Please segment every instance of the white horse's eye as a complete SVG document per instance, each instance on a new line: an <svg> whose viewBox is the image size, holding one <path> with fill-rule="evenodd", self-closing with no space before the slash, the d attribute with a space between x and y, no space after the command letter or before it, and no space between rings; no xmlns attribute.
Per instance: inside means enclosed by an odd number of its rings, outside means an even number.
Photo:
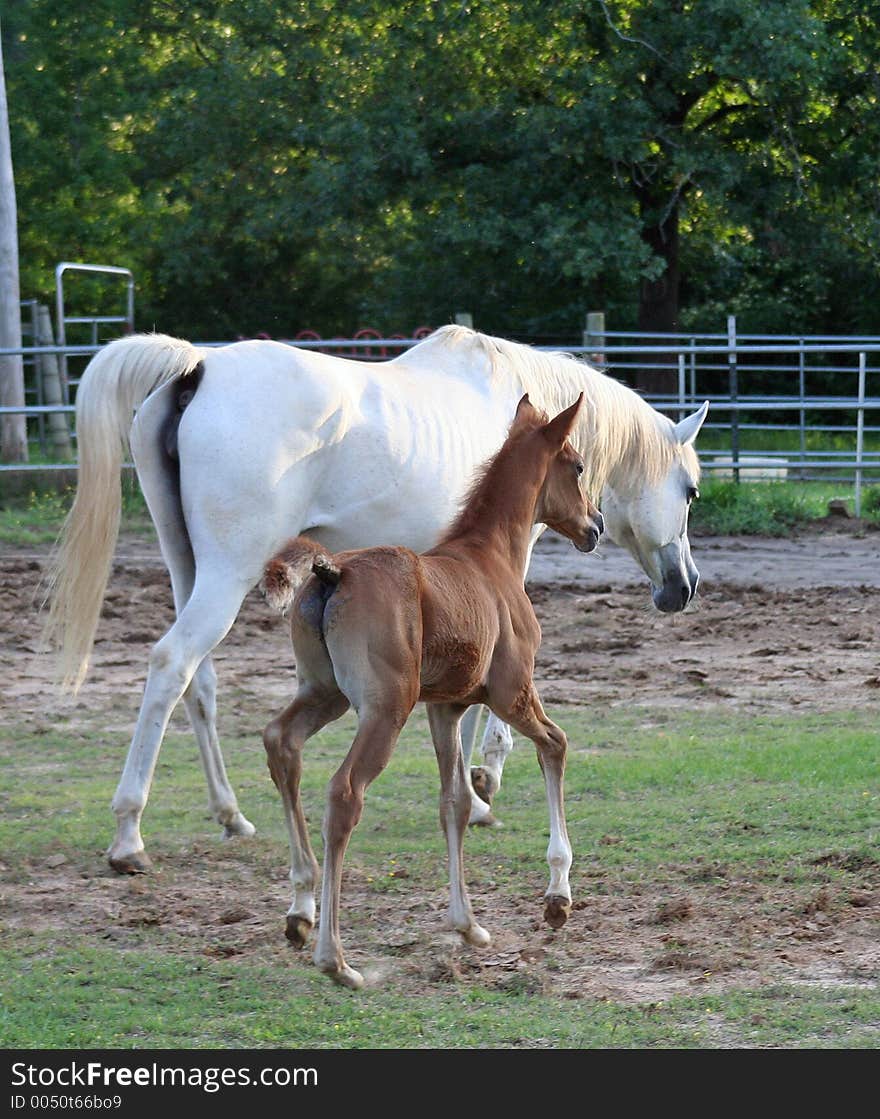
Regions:
<svg viewBox="0 0 880 1119"><path fill-rule="evenodd" d="M687 490L687 498L688 504L695 500L699 498L700 494L698 489L694 486L690 486Z"/></svg>

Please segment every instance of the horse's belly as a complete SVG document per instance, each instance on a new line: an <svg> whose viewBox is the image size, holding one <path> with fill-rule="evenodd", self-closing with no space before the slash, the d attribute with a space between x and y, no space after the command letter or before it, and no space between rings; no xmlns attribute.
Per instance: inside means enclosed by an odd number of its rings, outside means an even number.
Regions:
<svg viewBox="0 0 880 1119"><path fill-rule="evenodd" d="M482 699L488 665L485 650L477 643L465 640L454 639L441 643L432 643L423 653L420 678L420 700L428 702L476 702Z"/></svg>

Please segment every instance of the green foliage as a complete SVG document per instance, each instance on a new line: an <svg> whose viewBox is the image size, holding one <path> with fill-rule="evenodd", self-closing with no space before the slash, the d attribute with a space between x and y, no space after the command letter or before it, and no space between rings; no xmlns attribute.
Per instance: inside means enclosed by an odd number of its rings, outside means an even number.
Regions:
<svg viewBox="0 0 880 1119"><path fill-rule="evenodd" d="M786 536L794 529L827 517L829 499L841 496L841 488L819 483L799 483L786 481L748 482L737 483L731 480L713 480L709 476L701 483L699 500L693 505L690 520L693 531L702 534ZM875 519L880 508L876 487L865 491L861 511L867 519Z"/></svg>
<svg viewBox="0 0 880 1119"><path fill-rule="evenodd" d="M19 206L23 292L48 298L54 266L62 258L131 266L137 277L139 325L209 339L266 331L280 337L307 327L349 333L367 321L389 331L441 323L466 308L484 329L523 335L577 334L587 308L605 308L615 328L642 324L717 327L721 315L734 311L745 330L880 330L876 12L824 0L729 4L728 0L608 0L542 5L516 0L437 5L429 0L284 0L272 5L213 0L171 6L161 0L31 0L6 6L3 28Z"/></svg>
<svg viewBox="0 0 880 1119"><path fill-rule="evenodd" d="M73 485L59 489L51 489L35 486L18 494L10 495L0 493L0 542L20 546L52 543L58 537L74 496ZM131 475L122 478L122 510L124 531L151 535L154 531L144 499L136 480Z"/></svg>

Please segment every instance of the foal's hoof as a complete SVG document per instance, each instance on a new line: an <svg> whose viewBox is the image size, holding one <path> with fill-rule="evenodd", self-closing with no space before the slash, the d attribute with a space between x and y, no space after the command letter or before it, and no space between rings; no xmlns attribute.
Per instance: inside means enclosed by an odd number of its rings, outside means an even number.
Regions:
<svg viewBox="0 0 880 1119"><path fill-rule="evenodd" d="M142 848L140 851L124 855L109 854L108 861L111 868L120 874L136 875L148 873L152 868L152 861Z"/></svg>
<svg viewBox="0 0 880 1119"><path fill-rule="evenodd" d="M475 947L482 948L488 947L491 943L491 936L488 931L474 922L467 930L458 930L465 941Z"/></svg>
<svg viewBox="0 0 880 1119"><path fill-rule="evenodd" d="M483 766L472 767L470 773L472 786L477 796L487 804L491 804L493 798L500 788L500 783L492 771Z"/></svg>
<svg viewBox="0 0 880 1119"><path fill-rule="evenodd" d="M256 828L239 812L228 822L224 824L223 839L244 838L252 837L256 832Z"/></svg>
<svg viewBox="0 0 880 1119"><path fill-rule="evenodd" d="M353 990L358 990L364 986L364 979L362 974L345 964L340 967L322 967L318 965L321 971L339 985L346 987Z"/></svg>
<svg viewBox="0 0 880 1119"><path fill-rule="evenodd" d="M304 947L307 942L312 929L312 923L302 916L287 915L285 934L287 939L295 948L300 949Z"/></svg>
<svg viewBox="0 0 880 1119"><path fill-rule="evenodd" d="M551 928L558 929L564 926L571 912L571 901L565 897L555 895L545 897L544 919Z"/></svg>

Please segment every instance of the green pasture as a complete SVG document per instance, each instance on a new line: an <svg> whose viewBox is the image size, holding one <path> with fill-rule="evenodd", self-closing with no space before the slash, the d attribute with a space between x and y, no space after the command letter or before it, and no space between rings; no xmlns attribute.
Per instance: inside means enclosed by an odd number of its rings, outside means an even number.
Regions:
<svg viewBox="0 0 880 1119"><path fill-rule="evenodd" d="M157 870L135 884L155 897L173 892L188 857L203 860L204 874L228 882L230 906L272 892L278 899L278 943L238 957L223 950L235 933L213 925L176 938L148 920L117 937L113 905L100 932L63 921L17 920L7 901L12 891L62 865L75 890L118 890L121 906L133 880L112 877L103 862L113 823L108 808L123 757L133 696L101 715L108 730L79 707L20 726L8 712L0 729L0 844L4 901L0 938L0 1037L6 1047L508 1048L697 1047L875 1048L880 1042L880 992L876 973L829 984L746 984L715 993L698 987L660 1002L580 997L554 955L567 932L535 931L550 979L537 986L523 973L491 985L477 973L437 971L418 994L400 992L392 976L357 993L337 988L282 942L281 929L288 900L286 835L251 717L228 715L223 725L228 766L243 808L259 828L255 839L222 844L206 811L203 781L193 742L177 716L162 750L144 833ZM741 882L757 891L754 903L772 921L786 921L821 898L828 911L880 889L880 790L876 712L775 717L719 710L695 713L615 708L555 710L571 739L566 800L574 858L573 894L593 906L658 885L674 897L699 882L704 905L729 905ZM438 824L436 769L423 715L415 714L387 770L372 787L345 864L374 901L404 905L419 891L440 891L445 883L445 854ZM498 806L505 828L468 832L465 861L478 918L487 897L505 910L525 901L539 918L547 832L543 787L532 750L520 741L509 762ZM303 793L317 852L325 783L350 742L353 720L348 717L310 742ZM343 934L349 960L360 968L408 950L383 943L364 916L345 908ZM412 952L449 951L424 942Z"/></svg>
<svg viewBox="0 0 880 1119"><path fill-rule="evenodd" d="M843 499L850 513L855 513L853 484L788 480L735 482L714 477L707 471L700 486L701 496L692 508L691 523L694 533L768 535L781 536L825 518L830 500ZM51 490L24 487L4 493L4 479L0 474L0 544L50 545L57 536L73 497L72 489ZM128 531L151 534L153 530L145 504L135 481L126 478L123 487L123 527ZM880 483L864 485L862 492L862 520L871 525L880 523Z"/></svg>

